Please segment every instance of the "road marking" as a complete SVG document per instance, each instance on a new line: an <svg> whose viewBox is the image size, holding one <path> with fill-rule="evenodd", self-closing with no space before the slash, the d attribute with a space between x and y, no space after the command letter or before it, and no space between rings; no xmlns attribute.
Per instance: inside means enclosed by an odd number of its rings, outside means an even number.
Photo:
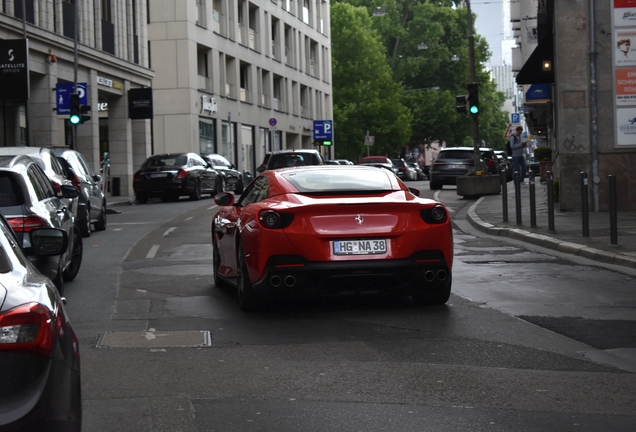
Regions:
<svg viewBox="0 0 636 432"><path fill-rule="evenodd" d="M442 192L439 190L435 192L434 195L433 199L437 201L441 201L439 199L439 194Z"/></svg>
<svg viewBox="0 0 636 432"><path fill-rule="evenodd" d="M165 237L169 235L170 233L176 229L176 227L172 227L168 229L163 235Z"/></svg>
<svg viewBox="0 0 636 432"><path fill-rule="evenodd" d="M193 217L189 217L185 219L185 221L189 221L189 220L193 219Z"/></svg>
<svg viewBox="0 0 636 432"><path fill-rule="evenodd" d="M160 246L161 245L153 245L150 249L146 257L146 259L150 259L154 258Z"/></svg>
<svg viewBox="0 0 636 432"><path fill-rule="evenodd" d="M120 231L123 229L121 228L117 228L113 229L113 231Z"/></svg>
<svg viewBox="0 0 636 432"><path fill-rule="evenodd" d="M133 223L135 222L127 223L114 223L108 222L109 227L110 226L123 225L141 225L148 224L145 222L141 222Z"/></svg>

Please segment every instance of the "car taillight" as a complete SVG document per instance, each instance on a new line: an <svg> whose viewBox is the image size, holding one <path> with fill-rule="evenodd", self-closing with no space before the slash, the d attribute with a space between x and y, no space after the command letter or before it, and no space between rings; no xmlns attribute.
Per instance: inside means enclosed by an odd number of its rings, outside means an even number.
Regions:
<svg viewBox="0 0 636 432"><path fill-rule="evenodd" d="M60 194L61 192L61 185L58 183L54 181L51 181L51 183L56 194Z"/></svg>
<svg viewBox="0 0 636 432"><path fill-rule="evenodd" d="M188 172L185 170L179 170L179 171L176 177L178 179L186 178L188 176Z"/></svg>
<svg viewBox="0 0 636 432"><path fill-rule="evenodd" d="M400 169L400 171L405 171L408 169L406 167L402 167L398 169Z"/></svg>
<svg viewBox="0 0 636 432"><path fill-rule="evenodd" d="M485 160L486 164L490 166L495 165L495 161L494 160L490 160L489 159Z"/></svg>
<svg viewBox="0 0 636 432"><path fill-rule="evenodd" d="M447 211L442 205L437 205L432 208L420 211L420 215L424 221L430 224L440 224L446 222L448 215Z"/></svg>
<svg viewBox="0 0 636 432"><path fill-rule="evenodd" d="M5 312L0 313L0 351L16 351L29 352L50 357L53 352L53 329L52 316L49 310L44 306L38 303L29 303L17 307Z"/></svg>
<svg viewBox="0 0 636 432"><path fill-rule="evenodd" d="M137 173L135 173L133 177L133 181L141 181L141 176Z"/></svg>
<svg viewBox="0 0 636 432"><path fill-rule="evenodd" d="M19 233L29 232L36 228L44 228L48 227L47 222L42 218L38 216L29 216L27 217L13 217L7 219L10 225L14 232Z"/></svg>
<svg viewBox="0 0 636 432"><path fill-rule="evenodd" d="M259 213L259 220L262 225L266 228L273 229L280 229L285 228L290 225L293 220L293 215L289 214L281 214L273 210L264 210Z"/></svg>
<svg viewBox="0 0 636 432"><path fill-rule="evenodd" d="M81 191L81 182L78 176L76 175L75 174L71 180L73 186L79 191Z"/></svg>

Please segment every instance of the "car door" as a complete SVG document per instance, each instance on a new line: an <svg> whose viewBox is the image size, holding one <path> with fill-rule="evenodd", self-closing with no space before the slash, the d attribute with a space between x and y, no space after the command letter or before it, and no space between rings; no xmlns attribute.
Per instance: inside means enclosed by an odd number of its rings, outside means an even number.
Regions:
<svg viewBox="0 0 636 432"><path fill-rule="evenodd" d="M202 158L195 154L192 154L191 157L193 167L196 167L201 183L201 189L207 192L211 192L215 190L216 171L210 167L208 163Z"/></svg>
<svg viewBox="0 0 636 432"><path fill-rule="evenodd" d="M65 269L70 262L72 254L74 237L73 233L74 219L71 211L63 201L57 197L50 181L42 171L36 164L31 164L27 170L27 175L35 193L37 199L33 199L33 205L37 207L36 213L42 216L47 217L52 227L60 228L67 232L68 236L68 247L66 252L61 256L62 262L62 268Z"/></svg>
<svg viewBox="0 0 636 432"><path fill-rule="evenodd" d="M234 205L221 208L215 222L215 232L218 242L221 266L226 268L228 272L225 276L231 277L236 275L237 260L236 239L241 224L250 223L242 219L243 214L248 211L250 205L262 199L263 188L267 188L267 179L264 177L258 177L245 191Z"/></svg>

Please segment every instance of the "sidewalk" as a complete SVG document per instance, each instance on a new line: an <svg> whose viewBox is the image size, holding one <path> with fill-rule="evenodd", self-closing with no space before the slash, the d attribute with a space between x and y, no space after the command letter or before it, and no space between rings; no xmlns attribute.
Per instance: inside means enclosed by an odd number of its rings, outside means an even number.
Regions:
<svg viewBox="0 0 636 432"><path fill-rule="evenodd" d="M556 204L554 212L554 231L549 231L547 195L547 184L541 184L537 178L535 183L536 227L531 228L530 195L530 185L521 185L521 225L517 225L517 218L514 183L509 181L507 189L508 203L508 222L503 222L503 198L501 194L482 196L471 207L468 212L468 219L474 227L490 235L506 236L544 247L602 262L636 269L636 212L619 212L617 216L617 245L611 245L610 217L609 212L594 212L590 202L589 221L589 237L583 237L582 212L560 212Z"/></svg>

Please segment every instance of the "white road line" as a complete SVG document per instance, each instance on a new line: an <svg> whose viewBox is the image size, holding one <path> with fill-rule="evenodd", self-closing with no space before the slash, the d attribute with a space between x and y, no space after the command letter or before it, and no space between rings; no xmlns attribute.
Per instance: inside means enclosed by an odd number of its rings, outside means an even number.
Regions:
<svg viewBox="0 0 636 432"><path fill-rule="evenodd" d="M161 245L153 245L150 249L146 257L146 259L150 259L154 258L160 246Z"/></svg>
<svg viewBox="0 0 636 432"><path fill-rule="evenodd" d="M438 190L438 191L435 192L434 195L433 199L437 201L441 201L439 199L439 194L442 192Z"/></svg>
<svg viewBox="0 0 636 432"><path fill-rule="evenodd" d="M189 217L185 219L185 221L189 221L189 220L193 219L193 217Z"/></svg>
<svg viewBox="0 0 636 432"><path fill-rule="evenodd" d="M165 237L169 235L170 233L176 229L176 227L172 227L168 229L163 235Z"/></svg>
<svg viewBox="0 0 636 432"><path fill-rule="evenodd" d="M120 231L123 229L121 228L117 228L113 229L113 231Z"/></svg>

